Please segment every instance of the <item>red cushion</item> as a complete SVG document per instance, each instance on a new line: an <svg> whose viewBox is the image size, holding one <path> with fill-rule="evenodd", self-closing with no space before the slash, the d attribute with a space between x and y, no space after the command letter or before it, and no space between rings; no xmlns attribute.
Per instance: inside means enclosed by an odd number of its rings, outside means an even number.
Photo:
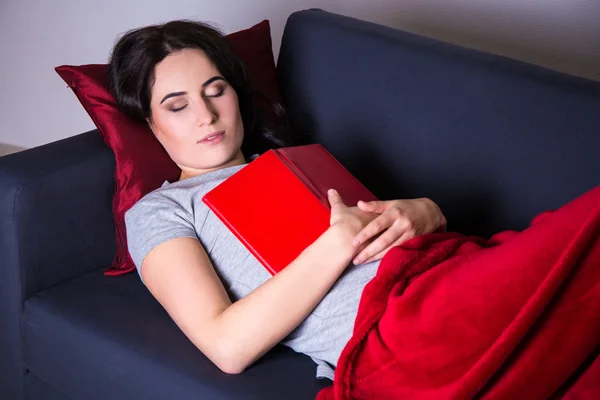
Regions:
<svg viewBox="0 0 600 400"><path fill-rule="evenodd" d="M165 180L172 182L179 178L180 170L167 154L146 125L135 121L120 112L114 99L108 91L107 64L91 64L77 66L67 65L59 66L54 69L74 92L100 132L104 141L115 155L115 188L112 207L115 224L117 244L116 256L104 275L121 275L134 270L135 266L128 251L124 218L125 213L143 196L162 185ZM269 21L265 20L249 29L236 32L226 36L236 53L248 67L255 90L281 103L281 96L277 84Z"/></svg>

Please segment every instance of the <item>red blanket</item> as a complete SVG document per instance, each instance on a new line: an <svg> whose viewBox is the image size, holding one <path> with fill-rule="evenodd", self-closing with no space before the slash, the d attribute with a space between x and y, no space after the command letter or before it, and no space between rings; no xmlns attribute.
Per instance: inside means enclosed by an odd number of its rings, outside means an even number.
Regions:
<svg viewBox="0 0 600 400"><path fill-rule="evenodd" d="M600 185L555 211L539 214L523 232L508 231L497 234L488 240L451 233L428 235L416 238L389 251L382 261L377 275L364 289L352 337L341 354L333 385L318 393L318 400L373 399L600 399Z"/></svg>

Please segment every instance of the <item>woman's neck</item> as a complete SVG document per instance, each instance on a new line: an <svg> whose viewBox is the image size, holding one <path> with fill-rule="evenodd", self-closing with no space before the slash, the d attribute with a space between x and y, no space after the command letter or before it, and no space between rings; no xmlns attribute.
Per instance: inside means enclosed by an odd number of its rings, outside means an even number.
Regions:
<svg viewBox="0 0 600 400"><path fill-rule="evenodd" d="M181 172L179 180L180 181L197 176L201 175L218 170L234 166L239 165L245 164L247 162L244 156L240 150L233 159L225 163L213 168L201 170L195 169L181 168Z"/></svg>

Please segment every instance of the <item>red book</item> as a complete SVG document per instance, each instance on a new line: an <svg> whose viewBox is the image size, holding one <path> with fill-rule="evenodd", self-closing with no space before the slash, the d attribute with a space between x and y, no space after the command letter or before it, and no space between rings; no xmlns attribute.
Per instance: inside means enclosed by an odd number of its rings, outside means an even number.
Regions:
<svg viewBox="0 0 600 400"><path fill-rule="evenodd" d="M357 200L370 201L378 199L365 187L319 143L267 151L209 192L202 198L205 203L264 266L273 275L282 270L329 227L330 213L327 190L332 187L337 190L347 206L356 206Z"/></svg>

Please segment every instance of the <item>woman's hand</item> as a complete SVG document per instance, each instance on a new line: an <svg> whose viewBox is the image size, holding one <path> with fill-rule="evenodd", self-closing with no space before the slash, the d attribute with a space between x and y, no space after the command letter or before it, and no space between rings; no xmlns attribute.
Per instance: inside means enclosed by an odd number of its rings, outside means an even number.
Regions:
<svg viewBox="0 0 600 400"><path fill-rule="evenodd" d="M356 236L361 231L378 216L378 214L362 210L356 206L352 207L346 206L338 192L331 188L328 192L328 199L331 207L330 220L330 226L339 228L344 237L344 242L353 247L353 256L357 254L364 246L358 245L353 245L353 241ZM363 244L368 241L366 239Z"/></svg>
<svg viewBox="0 0 600 400"><path fill-rule="evenodd" d="M445 230L446 224L446 219L437 205L428 198L399 200L363 202L359 200L358 208L366 212L380 214L377 218L372 221L356 235L353 244L359 246L372 239L379 234L377 238L364 248L360 252L354 259L354 264L360 264L382 259L389 249L415 237L421 235Z"/></svg>

